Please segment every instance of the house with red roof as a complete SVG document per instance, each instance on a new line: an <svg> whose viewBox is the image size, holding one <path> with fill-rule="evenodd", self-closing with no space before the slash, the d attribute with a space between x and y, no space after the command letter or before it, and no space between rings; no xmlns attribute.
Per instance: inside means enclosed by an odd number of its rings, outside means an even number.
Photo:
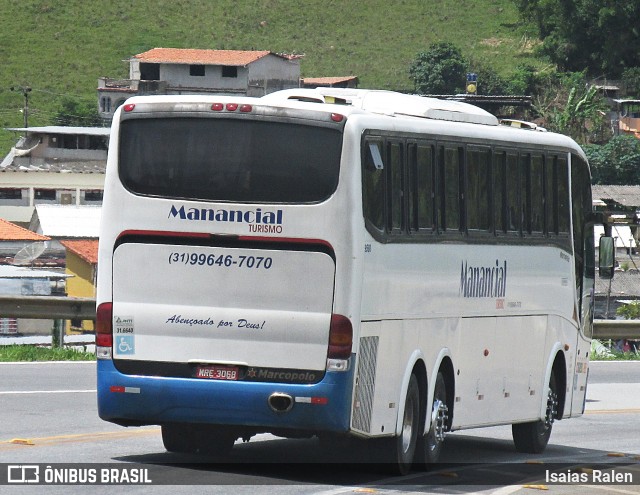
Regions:
<svg viewBox="0 0 640 495"><path fill-rule="evenodd" d="M300 87L300 55L279 54L267 51L160 48L154 48L145 52L135 55L129 59L129 79L119 80L104 77L98 80L99 113L104 119L111 119L116 109L129 97L137 95L160 94L212 94L254 96L258 97L275 91Z"/></svg>
<svg viewBox="0 0 640 495"><path fill-rule="evenodd" d="M48 236L37 233L17 225L4 219L0 218L0 265L5 264L20 264L39 265L42 261L37 259L44 251L47 243L51 240ZM27 253L32 246L33 255L33 259L29 261ZM16 255L21 252L26 255L22 256L24 263L19 259L16 263ZM36 251L40 251L37 257L35 255Z"/></svg>

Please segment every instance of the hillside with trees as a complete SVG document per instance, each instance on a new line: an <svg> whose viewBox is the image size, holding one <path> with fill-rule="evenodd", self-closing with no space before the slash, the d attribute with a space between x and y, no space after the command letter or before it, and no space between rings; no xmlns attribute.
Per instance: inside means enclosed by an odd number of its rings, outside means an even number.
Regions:
<svg viewBox="0 0 640 495"><path fill-rule="evenodd" d="M466 72L478 73L478 93L486 95L531 95L534 107L524 116L554 130L568 134L584 145L604 146L612 138L604 99L587 84L588 80L620 80L630 96L640 96L640 5L637 0L490 0L486 2L406 0L392 3L380 0L312 0L301 2L290 0L239 1L163 0L132 2L121 0L106 2L24 0L4 2L0 25L0 128L22 126L27 97L29 125L95 125L97 79L102 76L127 78L129 57L155 47L270 50L277 53L304 54L301 67L302 77L358 75L361 87L427 94L451 94L463 91ZM15 141L15 134L0 130L0 155L4 155Z"/></svg>

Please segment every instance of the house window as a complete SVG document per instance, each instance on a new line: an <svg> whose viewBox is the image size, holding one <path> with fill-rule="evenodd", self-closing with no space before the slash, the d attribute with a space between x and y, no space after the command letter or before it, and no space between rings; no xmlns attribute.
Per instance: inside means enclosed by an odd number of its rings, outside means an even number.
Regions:
<svg viewBox="0 0 640 495"><path fill-rule="evenodd" d="M0 200L22 200L22 189L4 188L0 188Z"/></svg>
<svg viewBox="0 0 640 495"><path fill-rule="evenodd" d="M34 198L37 202L38 200L42 201L56 201L56 189L35 189L34 194Z"/></svg>
<svg viewBox="0 0 640 495"><path fill-rule="evenodd" d="M222 77L234 78L238 78L238 74L237 67L236 66L222 66Z"/></svg>
<svg viewBox="0 0 640 495"><path fill-rule="evenodd" d="M140 80L151 80L155 81L160 80L160 68L159 64L151 63L140 63Z"/></svg>
<svg viewBox="0 0 640 495"><path fill-rule="evenodd" d="M190 65L189 68L189 72L190 76L205 76L205 66L203 65Z"/></svg>
<svg viewBox="0 0 640 495"><path fill-rule="evenodd" d="M84 198L85 202L101 202L103 199L103 191L101 190L88 190L84 192Z"/></svg>
<svg viewBox="0 0 640 495"><path fill-rule="evenodd" d="M101 111L104 113L111 113L111 98L107 97L103 97L100 99L100 103Z"/></svg>

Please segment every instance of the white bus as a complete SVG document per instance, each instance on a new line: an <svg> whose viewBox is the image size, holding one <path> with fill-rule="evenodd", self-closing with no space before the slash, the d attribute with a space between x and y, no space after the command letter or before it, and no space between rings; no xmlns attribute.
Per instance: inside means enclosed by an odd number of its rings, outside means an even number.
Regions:
<svg viewBox="0 0 640 495"><path fill-rule="evenodd" d="M100 418L125 426L160 424L167 451L225 454L237 439L264 432L285 436L315 435L324 440L356 437L386 448L389 462L404 474L414 462L436 462L448 431L511 423L516 450L539 453L546 447L554 420L583 414L591 337L594 264L590 171L581 148L566 136L500 125L495 117L471 105L389 92L329 89L283 91L260 98L221 96L163 96L131 98L117 111L112 126L101 226L97 301L98 406Z"/></svg>

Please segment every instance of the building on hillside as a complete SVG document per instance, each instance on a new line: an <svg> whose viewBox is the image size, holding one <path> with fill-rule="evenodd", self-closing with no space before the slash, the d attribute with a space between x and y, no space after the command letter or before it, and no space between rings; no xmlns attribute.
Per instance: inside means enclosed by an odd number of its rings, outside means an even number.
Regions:
<svg viewBox="0 0 640 495"><path fill-rule="evenodd" d="M129 79L121 80L103 77L98 80L98 94L99 112L102 118L110 120L118 107L129 97L138 95L189 94L209 94L260 96L279 90L299 87L301 55L276 54L269 51L157 48L135 55L129 59Z"/></svg>
<svg viewBox="0 0 640 495"><path fill-rule="evenodd" d="M632 99L624 100L616 99L614 101L616 105L615 119L612 119L612 127L615 135L630 135L640 139L640 99Z"/></svg>
<svg viewBox="0 0 640 495"><path fill-rule="evenodd" d="M26 226L30 221L36 205L45 204L101 205L102 201L107 154L109 128L49 126L45 127L11 128L7 130L24 133L15 146L0 164L0 218Z"/></svg>
<svg viewBox="0 0 640 495"><path fill-rule="evenodd" d="M60 242L66 249L66 273L69 277L66 287L67 295L72 297L95 298L96 294L96 281L98 254L98 239L75 239L73 240L64 240ZM94 322L90 320L71 320L67 322L67 333L94 331Z"/></svg>
<svg viewBox="0 0 640 495"><path fill-rule="evenodd" d="M346 88L358 88L358 77L354 76L344 76L342 77L306 77L301 79L301 86L305 88L327 87Z"/></svg>

